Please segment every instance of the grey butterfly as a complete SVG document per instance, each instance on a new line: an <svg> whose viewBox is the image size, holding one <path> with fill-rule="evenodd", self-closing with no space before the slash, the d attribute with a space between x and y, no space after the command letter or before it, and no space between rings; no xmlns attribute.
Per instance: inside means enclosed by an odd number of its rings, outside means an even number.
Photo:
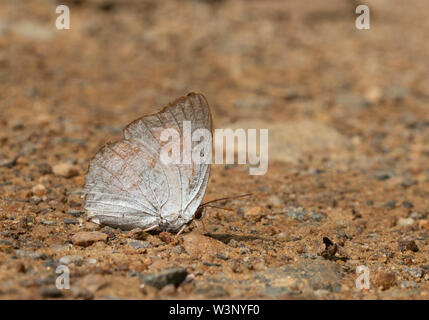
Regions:
<svg viewBox="0 0 429 320"><path fill-rule="evenodd" d="M123 131L123 139L114 143L107 144L98 151L90 163L83 190L84 206L88 213L88 217L97 223L127 230L139 227L144 230L165 230L180 233L193 219L201 216L203 208L200 204L204 196L210 173L210 164L206 163L174 164L166 164L159 159L162 148L167 144L160 137L160 129L167 128L172 128L183 135L183 121L190 121L192 132L198 129L206 129L212 132L212 119L209 106L204 96L197 93L189 93L188 95L177 99L170 103L157 113L141 117L127 125Z"/></svg>

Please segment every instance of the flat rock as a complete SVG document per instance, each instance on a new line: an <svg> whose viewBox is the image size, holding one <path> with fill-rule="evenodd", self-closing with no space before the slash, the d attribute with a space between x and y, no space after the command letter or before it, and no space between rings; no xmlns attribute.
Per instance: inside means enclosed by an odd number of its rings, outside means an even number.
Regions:
<svg viewBox="0 0 429 320"><path fill-rule="evenodd" d="M405 239L403 240L399 240L398 242L399 250L400 248L401 252L404 252L408 250L414 252L420 251L417 245L414 240Z"/></svg>
<svg viewBox="0 0 429 320"><path fill-rule="evenodd" d="M177 287L183 282L188 274L187 269L179 268L169 268L171 269L166 269L154 274L148 274L140 275L140 279L144 284L160 289L167 285L172 284Z"/></svg>
<svg viewBox="0 0 429 320"><path fill-rule="evenodd" d="M328 154L332 160L339 160L343 161L349 159L350 155L346 151L350 145L349 141L336 130L321 123L313 121L305 121L285 123L275 123L258 120L244 120L233 123L225 123L220 127L235 129L242 128L245 130L258 128L263 129L268 129L269 133L269 144L268 148L269 160L276 160L289 163L298 164L300 160L307 155L324 155ZM235 145L229 146L224 145L225 151L234 152L247 152L246 145L239 146L236 142ZM220 147L220 141L214 140L216 147Z"/></svg>
<svg viewBox="0 0 429 320"><path fill-rule="evenodd" d="M104 287L108 284L107 280L101 275L99 274L89 274L81 278L77 283L77 287L84 288L90 291L90 292L94 293Z"/></svg>
<svg viewBox="0 0 429 320"><path fill-rule="evenodd" d="M398 225L403 226L409 226L414 224L415 220L412 218L400 218L398 221Z"/></svg>
<svg viewBox="0 0 429 320"><path fill-rule="evenodd" d="M93 232L80 232L75 234L71 239L73 244L86 247L98 241L102 241L106 242L108 237L108 235L104 233L95 231L91 231Z"/></svg>
<svg viewBox="0 0 429 320"><path fill-rule="evenodd" d="M62 163L55 165L52 169L54 174L58 176L63 176L61 177L70 178L79 175L79 171L77 167L69 163Z"/></svg>
<svg viewBox="0 0 429 320"><path fill-rule="evenodd" d="M48 257L47 256L46 254L41 252L37 252L20 249L16 251L16 253L17 255L24 258L28 258L36 260L40 259L44 260Z"/></svg>
<svg viewBox="0 0 429 320"><path fill-rule="evenodd" d="M390 288L395 285L396 281L396 277L394 273L392 272L381 272L377 275L376 280L376 285L384 290L386 290Z"/></svg>
<svg viewBox="0 0 429 320"><path fill-rule="evenodd" d="M195 258L200 258L204 256L215 256L220 253L224 253L229 250L228 246L222 242L209 237L207 237L201 234L196 232L191 233L187 234L183 237L184 241L183 246L188 254Z"/></svg>
<svg viewBox="0 0 429 320"><path fill-rule="evenodd" d="M58 288L51 286L53 287L45 287L40 289L39 292L40 295L45 298L59 298L64 296L64 293L60 290Z"/></svg>
<svg viewBox="0 0 429 320"><path fill-rule="evenodd" d="M77 255L67 255L69 256L64 256L59 259L59 263L62 264L67 265L73 263L78 263L83 261L83 258L81 256Z"/></svg>
<svg viewBox="0 0 429 320"><path fill-rule="evenodd" d="M128 241L128 245L129 245L135 249L138 250L138 249L147 248L151 248L152 246L152 244L148 241L142 241L134 240L132 241Z"/></svg>
<svg viewBox="0 0 429 320"><path fill-rule="evenodd" d="M46 192L46 190L45 186L41 184L38 184L32 187L32 191L34 195L39 197L43 196Z"/></svg>
<svg viewBox="0 0 429 320"><path fill-rule="evenodd" d="M47 41L52 39L54 35L51 28L48 27L41 24L30 22L24 22L20 23L16 23L12 28L12 31L16 34L23 37L36 41Z"/></svg>
<svg viewBox="0 0 429 320"><path fill-rule="evenodd" d="M269 214L269 209L268 211L265 207L259 206L254 206L248 209L244 212L244 216L249 219L254 219L259 218L265 216Z"/></svg>
<svg viewBox="0 0 429 320"><path fill-rule="evenodd" d="M72 287L71 289L71 293L73 297L73 298L87 300L93 299L94 296L92 292L89 290L85 288L76 287Z"/></svg>
<svg viewBox="0 0 429 320"><path fill-rule="evenodd" d="M412 277L412 278L417 279L422 278L424 274L424 272L422 268L410 267L405 267L403 271Z"/></svg>
<svg viewBox="0 0 429 320"><path fill-rule="evenodd" d="M280 295L287 294L297 293L297 291L302 291L306 288L309 288L314 291L317 290L326 290L330 292L337 292L341 291L341 282L344 275L343 274L340 267L337 263L330 261L305 261L277 268L270 268L255 275L255 279L261 280L265 285L264 294L276 297Z"/></svg>
<svg viewBox="0 0 429 320"><path fill-rule="evenodd" d="M318 212L313 212L309 211L304 208L300 207L290 207L286 209L286 216L295 220L299 222L308 221L318 222L326 218L326 215L322 213Z"/></svg>

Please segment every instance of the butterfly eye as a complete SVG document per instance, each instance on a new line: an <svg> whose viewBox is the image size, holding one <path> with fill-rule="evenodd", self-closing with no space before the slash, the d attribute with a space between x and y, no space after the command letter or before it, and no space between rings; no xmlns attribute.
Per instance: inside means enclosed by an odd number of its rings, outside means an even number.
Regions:
<svg viewBox="0 0 429 320"><path fill-rule="evenodd" d="M198 208L196 212L195 211L194 219L201 219L202 215L203 207L199 207L201 208Z"/></svg>

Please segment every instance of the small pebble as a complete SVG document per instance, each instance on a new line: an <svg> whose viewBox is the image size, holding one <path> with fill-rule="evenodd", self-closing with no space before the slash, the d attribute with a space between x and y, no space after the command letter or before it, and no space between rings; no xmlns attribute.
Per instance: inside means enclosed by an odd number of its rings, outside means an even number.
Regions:
<svg viewBox="0 0 429 320"><path fill-rule="evenodd" d="M139 240L145 240L147 238L148 234L149 233L144 232L143 230L139 228L136 228L129 231L128 236L134 239Z"/></svg>
<svg viewBox="0 0 429 320"><path fill-rule="evenodd" d="M57 224L53 221L45 220L46 219L41 219L41 220L40 222L44 225L53 226Z"/></svg>
<svg viewBox="0 0 429 320"><path fill-rule="evenodd" d="M73 165L69 163L61 163L54 166L53 166L52 170L55 175L60 176L67 178L70 178L79 175L79 171L76 166Z"/></svg>
<svg viewBox="0 0 429 320"><path fill-rule="evenodd" d="M219 267L223 266L221 264L208 262L204 262L202 263L206 266L213 267Z"/></svg>
<svg viewBox="0 0 429 320"><path fill-rule="evenodd" d="M174 236L168 232L162 232L159 234L159 238L166 243L173 243L175 240Z"/></svg>
<svg viewBox="0 0 429 320"><path fill-rule="evenodd" d="M64 296L64 293L60 290L55 287L46 287L40 289L39 292L40 295L45 298L59 298Z"/></svg>
<svg viewBox="0 0 429 320"><path fill-rule="evenodd" d="M379 171L381 172L376 173L375 178L380 181L382 181L390 179L392 176L393 175L389 172L383 171Z"/></svg>
<svg viewBox="0 0 429 320"><path fill-rule="evenodd" d="M404 272L411 276L411 277L415 279L419 279L423 277L424 273L423 269L419 268L411 267L405 267L404 270Z"/></svg>
<svg viewBox="0 0 429 320"><path fill-rule="evenodd" d="M176 288L183 282L188 274L187 269L179 268L172 268L170 269L166 269L154 274L141 275L140 278L144 284L160 289L172 283Z"/></svg>
<svg viewBox="0 0 429 320"><path fill-rule="evenodd" d="M402 204L404 208L413 208L414 206L411 202L407 201L403 201L403 204Z"/></svg>
<svg viewBox="0 0 429 320"><path fill-rule="evenodd" d="M77 281L76 285L79 287L84 288L94 293L107 285L108 285L108 283L104 276L103 276L99 274L87 274L87 275Z"/></svg>
<svg viewBox="0 0 429 320"><path fill-rule="evenodd" d="M64 224L68 225L72 225L79 224L79 221L77 219L71 218L65 218L62 220Z"/></svg>
<svg viewBox="0 0 429 320"><path fill-rule="evenodd" d="M420 251L419 250L417 246L417 245L414 240L399 240L398 244L399 246L400 252L401 250L403 252L408 250L414 252Z"/></svg>
<svg viewBox="0 0 429 320"><path fill-rule="evenodd" d="M276 235L276 236L278 240L283 241L290 241L291 239L290 235L286 232L282 232Z"/></svg>
<svg viewBox="0 0 429 320"><path fill-rule="evenodd" d="M79 232L74 235L71 240L73 244L86 247L94 243L94 242L101 241L106 242L108 237L108 235L104 233L95 231L91 231L93 232Z"/></svg>
<svg viewBox="0 0 429 320"><path fill-rule="evenodd" d="M398 221L398 225L403 226L403 227L413 225L415 221L413 220L415 219L409 218L400 218Z"/></svg>
<svg viewBox="0 0 429 320"><path fill-rule="evenodd" d="M196 232L192 232L187 234L183 236L184 241L183 242L183 246L188 254L192 257L198 259L209 256L214 257L221 252L226 253L230 248L222 242L210 237L207 237Z"/></svg>
<svg viewBox="0 0 429 320"><path fill-rule="evenodd" d="M417 288L418 286L416 282L412 281L404 281L406 280L402 281L400 286L401 286L402 289L411 288Z"/></svg>
<svg viewBox="0 0 429 320"><path fill-rule="evenodd" d="M277 207L275 206L280 206L284 203L283 202L277 195L271 195L268 199L268 203L272 206Z"/></svg>
<svg viewBox="0 0 429 320"><path fill-rule="evenodd" d="M395 274L391 272L380 272L377 277L376 280L376 282L377 286L382 288L382 290L386 290L390 288L395 284L396 280Z"/></svg>
<svg viewBox="0 0 429 320"><path fill-rule="evenodd" d="M419 223L419 225L422 229L429 230L429 220L425 219L424 220L420 220Z"/></svg>
<svg viewBox="0 0 429 320"><path fill-rule="evenodd" d="M85 213L85 211L81 210L69 210L71 211L67 211L66 214L73 215L71 216L78 217Z"/></svg>
<svg viewBox="0 0 429 320"><path fill-rule="evenodd" d="M409 216L409 218L411 218L415 220L420 220L425 218L426 216L426 215L418 211L413 211Z"/></svg>
<svg viewBox="0 0 429 320"><path fill-rule="evenodd" d="M228 254L224 252L219 252L221 253L216 254L216 258L223 260L227 260L229 259L229 255Z"/></svg>
<svg viewBox="0 0 429 320"><path fill-rule="evenodd" d="M382 207L384 207L390 209L394 209L396 206L396 201L394 200L392 201L390 201L383 204Z"/></svg>
<svg viewBox="0 0 429 320"><path fill-rule="evenodd" d="M135 240L137 241L129 241L128 244L132 247L137 250L139 249L146 248L151 248L152 246L152 244L148 241L139 241Z"/></svg>
<svg viewBox="0 0 429 320"><path fill-rule="evenodd" d="M381 88L375 86L368 89L365 94L365 98L372 104L376 104L376 103L380 102L384 95L384 94Z"/></svg>
<svg viewBox="0 0 429 320"><path fill-rule="evenodd" d="M61 264L68 265L72 263L76 263L75 264L83 261L83 258L81 256L77 255L68 255L70 256L65 256L59 259L59 261Z"/></svg>
<svg viewBox="0 0 429 320"><path fill-rule="evenodd" d="M89 300L93 299L94 295L90 290L84 288L76 287L72 287L71 290L72 297L78 299Z"/></svg>
<svg viewBox="0 0 429 320"><path fill-rule="evenodd" d="M21 249L20 249L16 251L16 253L17 255L25 258L29 258L35 260L41 259L44 260L48 257L47 256L45 253L39 252L29 251Z"/></svg>
<svg viewBox="0 0 429 320"><path fill-rule="evenodd" d="M269 212L266 208L259 206L255 206L251 208L246 210L244 214L245 217L250 219L259 218L267 215Z"/></svg>
<svg viewBox="0 0 429 320"><path fill-rule="evenodd" d="M36 184L38 185L33 186L32 191L35 196L39 197L43 196L46 192L46 190L45 186L41 184Z"/></svg>
<svg viewBox="0 0 429 320"><path fill-rule="evenodd" d="M26 268L24 264L25 263L19 262L17 262L13 264L13 268L14 268L16 272L20 273L24 273L26 272Z"/></svg>

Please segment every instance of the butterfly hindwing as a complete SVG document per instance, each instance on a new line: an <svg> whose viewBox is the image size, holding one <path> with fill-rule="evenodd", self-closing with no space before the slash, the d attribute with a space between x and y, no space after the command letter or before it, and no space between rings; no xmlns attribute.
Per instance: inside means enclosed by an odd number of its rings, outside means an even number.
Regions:
<svg viewBox="0 0 429 320"><path fill-rule="evenodd" d="M205 129L212 133L212 122L209 107L204 97L200 94L191 93L174 101L157 113L139 118L128 125L124 130L124 140L106 146L98 152L91 162L84 189L85 199L85 208L89 211L89 216L98 219L103 223L123 228L135 226L146 228L157 226L161 229L177 230L192 219L203 198L208 181L210 170L210 163L176 163L166 164L161 161L160 156L161 150L168 143L160 140L160 136L163 129L171 128L178 132L182 143L184 136L184 121L191 125L191 134L197 129ZM193 147L199 142L191 142ZM211 152L211 139L209 148Z"/></svg>

